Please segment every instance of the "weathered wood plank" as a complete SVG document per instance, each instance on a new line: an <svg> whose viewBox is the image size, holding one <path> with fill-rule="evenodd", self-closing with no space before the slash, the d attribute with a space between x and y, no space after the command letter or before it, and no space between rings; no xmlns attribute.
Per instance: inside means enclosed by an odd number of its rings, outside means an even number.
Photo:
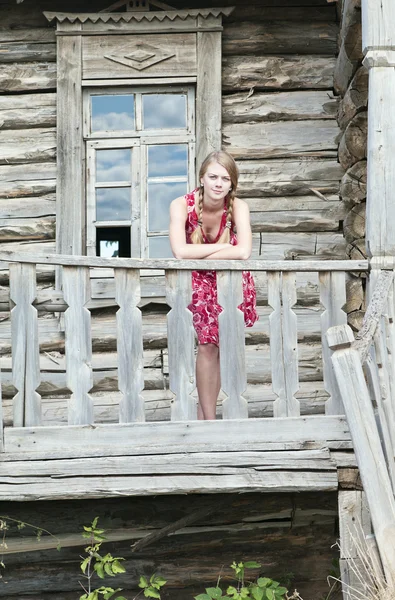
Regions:
<svg viewBox="0 0 395 600"><path fill-rule="evenodd" d="M38 195L39 196L55 192L56 182L56 166L55 162L48 162L44 163L37 163L18 165L0 165L0 198L21 198Z"/></svg>
<svg viewBox="0 0 395 600"><path fill-rule="evenodd" d="M365 200L367 192L366 190L367 160L357 161L350 169L349 168L342 179L340 189L340 194L344 202L355 204Z"/></svg>
<svg viewBox="0 0 395 600"><path fill-rule="evenodd" d="M234 449L235 439L240 446L256 441L274 442L325 441L345 441L351 439L345 417L325 416L316 415L307 419L303 417L263 419L231 420L210 422L205 421L128 424L85 426L29 428L8 428L4 431L6 452L32 452L45 451L68 452L72 444L73 451L82 450L87 451L91 448L105 447L107 451L124 448L143 447L148 439L153 440L151 447L156 446L166 453L166 449L170 444L186 448L198 443L202 449L209 443L211 451L215 451L216 445L232 444Z"/></svg>
<svg viewBox="0 0 395 600"><path fill-rule="evenodd" d="M222 102L222 118L224 123L244 123L280 120L314 120L335 118L338 107L338 99L331 97L328 91L315 91L300 91L273 93L265 93L257 92L251 95L246 93L239 93L224 96Z"/></svg>
<svg viewBox="0 0 395 600"><path fill-rule="evenodd" d="M3 129L28 129L34 127L42 128L43 127L54 127L56 124L56 95L52 93L43 94L7 95L0 96L0 127Z"/></svg>
<svg viewBox="0 0 395 600"><path fill-rule="evenodd" d="M395 527L395 501L377 428L373 409L364 377L358 352L349 346L353 339L353 335L348 325L331 328L328 333L329 346L335 350L332 359L339 386L343 393L343 401L354 445L354 448L371 514L372 522L385 572L389 581L395 581L395 538L393 534Z"/></svg>
<svg viewBox="0 0 395 600"><path fill-rule="evenodd" d="M218 294L218 301L223 310L219 316L220 362L221 380L221 388L226 395L223 405L223 419L231 419L248 418L248 404L243 395L247 385L245 357L245 347L244 318L243 314L238 308L243 301L242 274L219 272L217 276Z"/></svg>
<svg viewBox="0 0 395 600"><path fill-rule="evenodd" d="M91 361L92 356L90 322L90 312L84 307L89 297L89 271L84 267L68 267L63 268L62 274L63 278L64 297L69 307L64 314L65 333L66 369L67 386L71 391L69 403L69 425L86 424L93 422L93 404L89 392L93 385Z"/></svg>
<svg viewBox="0 0 395 600"><path fill-rule="evenodd" d="M366 111L357 114L351 121L346 128L343 135L340 140L339 145L339 162L345 170L349 169L351 166L367 157L367 120L368 116Z"/></svg>
<svg viewBox="0 0 395 600"><path fill-rule="evenodd" d="M301 55L285 56L277 56L279 50L275 50L274 56L255 56L251 55L237 56L227 56L223 58L222 85L224 91L249 90L253 87L257 90L270 89L274 90L285 89L322 89L331 90L333 86L333 73L336 60L334 56L305 56Z"/></svg>
<svg viewBox="0 0 395 600"><path fill-rule="evenodd" d="M55 136L55 130L48 128L35 128L31 129L24 129L6 130L0 131L0 165L8 164L37 162L47 162L55 158L56 143Z"/></svg>
<svg viewBox="0 0 395 600"><path fill-rule="evenodd" d="M54 34L51 30L46 30L51 32L53 41L52 43L48 42L32 41L0 41L0 64L31 62L38 61L45 62L43 61L54 62L56 59L56 48Z"/></svg>
<svg viewBox="0 0 395 600"><path fill-rule="evenodd" d="M55 238L55 216L46 216L48 217L35 218L12 218L0 219L0 243L24 240L46 240Z"/></svg>
<svg viewBox="0 0 395 600"><path fill-rule="evenodd" d="M336 160L330 159L288 158L290 159L252 160L254 161L242 160L238 161L240 176L238 191L240 197L254 198L283 196L301 196L312 195L312 188L325 195L338 193L340 180L345 172ZM296 197L293 201L298 202Z"/></svg>
<svg viewBox="0 0 395 600"><path fill-rule="evenodd" d="M350 81L357 69L362 59L362 35L360 2L357 0L344 0L340 37L340 45L338 57L334 75L334 86L336 93L344 95Z"/></svg>
<svg viewBox="0 0 395 600"><path fill-rule="evenodd" d="M12 344L12 380L17 392L13 400L14 406L13 422L15 426L32 426L41 424L41 398L37 390L40 383L39 347L37 310L32 306L36 291L36 270L34 265L14 264L10 266L10 298L14 305L11 314Z"/></svg>
<svg viewBox="0 0 395 600"><path fill-rule="evenodd" d="M368 93L368 71L365 66L361 66L356 73L351 82L342 100L339 105L338 118L339 125L343 130L355 115L359 112L367 109Z"/></svg>
<svg viewBox="0 0 395 600"><path fill-rule="evenodd" d="M328 345L326 334L327 330L332 326L337 325L342 325L347 323L347 315L344 310L346 299L346 294L345 273L337 273L323 272L319 274L320 286L320 298L324 311L321 316L322 350L324 381L324 386L329 394L329 397L325 407L326 414L344 414L344 409L341 395L335 375L331 359L332 352Z"/></svg>
<svg viewBox="0 0 395 600"><path fill-rule="evenodd" d="M274 417L281 417L298 416L300 412L299 401L294 397L299 388L298 379L298 353L296 316L292 309L297 300L296 293L296 284L294 275L289 273L269 273L268 278L268 301L273 310L269 318L270 322L270 352L273 390L277 397L273 406Z"/></svg>
<svg viewBox="0 0 395 600"><path fill-rule="evenodd" d="M192 314L188 309L191 299L191 272L178 273L174 271L167 271L166 276L166 296L170 309L167 316L168 334L169 372L170 370L169 387L176 396L171 411L171 418L176 421L196 419L197 413L197 403L192 394L196 386L195 377L194 344L194 333L192 321Z"/></svg>
<svg viewBox="0 0 395 600"><path fill-rule="evenodd" d="M306 5L298 5L292 6L286 2L286 10L284 10L284 5L270 6L266 6L265 3L256 5L249 3L248 6L241 4L233 3L237 5L230 15L226 17L226 22L238 22L243 19L248 20L269 22L283 20L295 22L308 21L332 22L336 20L336 12L333 6L328 5L315 5L307 7Z"/></svg>
<svg viewBox="0 0 395 600"><path fill-rule="evenodd" d="M117 328L118 381L118 386L122 396L119 403L119 422L124 423L145 420L144 401L141 392L144 387L142 318L141 311L136 307L140 300L140 276L138 271L129 271L121 269L115 272L116 301L120 307L116 314Z"/></svg>
<svg viewBox="0 0 395 600"><path fill-rule="evenodd" d="M37 197L14 198L10 199L4 198L0 199L0 204L1 214L3 219L31 219L55 215L55 194L49 194Z"/></svg>
<svg viewBox="0 0 395 600"><path fill-rule="evenodd" d="M307 20L299 23L297 27L287 21L272 21L269 28L265 23L257 21L239 21L235 23L225 23L223 34L223 55L246 54L273 54L277 55L296 54L306 54L335 55L337 48L337 37L338 29L336 23L324 22L311 22Z"/></svg>
<svg viewBox="0 0 395 600"><path fill-rule="evenodd" d="M52 90L56 89L57 68L55 62L36 62L34 63L13 63L3 65L0 71L0 92L27 92L37 90Z"/></svg>
<svg viewBox="0 0 395 600"><path fill-rule="evenodd" d="M394 32L395 28L395 6L391 1L387 0L382 1L376 0L362 0L363 39L362 44L364 53L370 49L395 47L395 41Z"/></svg>
<svg viewBox="0 0 395 600"><path fill-rule="evenodd" d="M261 123L226 124L223 128L223 145L236 159L251 158L290 157L301 156L334 157L337 153L337 141L338 127L336 122L331 120L316 121L282 121L274 123L265 122Z"/></svg>

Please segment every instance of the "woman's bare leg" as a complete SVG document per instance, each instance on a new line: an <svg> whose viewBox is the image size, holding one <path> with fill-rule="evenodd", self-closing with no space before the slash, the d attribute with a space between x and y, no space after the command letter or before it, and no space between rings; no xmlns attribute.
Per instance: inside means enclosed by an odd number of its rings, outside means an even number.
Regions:
<svg viewBox="0 0 395 600"><path fill-rule="evenodd" d="M220 389L220 376L219 353L219 348L214 344L203 344L198 346L196 365L196 378L199 401L198 408L198 420L215 420L216 416L216 404Z"/></svg>

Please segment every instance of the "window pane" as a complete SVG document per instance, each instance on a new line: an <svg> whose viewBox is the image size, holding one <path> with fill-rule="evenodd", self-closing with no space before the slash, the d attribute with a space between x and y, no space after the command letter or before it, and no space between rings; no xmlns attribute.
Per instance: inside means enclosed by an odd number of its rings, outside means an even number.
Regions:
<svg viewBox="0 0 395 600"><path fill-rule="evenodd" d="M96 229L96 255L107 258L112 257L130 257L131 253L130 227L111 227L99 228Z"/></svg>
<svg viewBox="0 0 395 600"><path fill-rule="evenodd" d="M186 94L147 94L143 96L143 129L178 128L186 128Z"/></svg>
<svg viewBox="0 0 395 600"><path fill-rule="evenodd" d="M148 188L148 231L164 231L168 230L169 224L169 208L172 200L187 193L187 183L149 183Z"/></svg>
<svg viewBox="0 0 395 600"><path fill-rule="evenodd" d="M131 149L115 149L113 150L96 150L96 181L101 182L110 182L131 181Z"/></svg>
<svg viewBox="0 0 395 600"><path fill-rule="evenodd" d="M171 250L169 238L164 236L155 237L149 238L149 258L174 258Z"/></svg>
<svg viewBox="0 0 395 600"><path fill-rule="evenodd" d="M179 176L187 176L188 170L188 149L187 144L179 144L175 145L166 145L148 146L148 177Z"/></svg>
<svg viewBox="0 0 395 600"><path fill-rule="evenodd" d="M99 131L114 131L135 130L135 118L134 95L108 95L96 96L91 96L92 118L92 132Z"/></svg>
<svg viewBox="0 0 395 600"><path fill-rule="evenodd" d="M98 188L96 191L96 221L113 221L130 220L130 188Z"/></svg>
<svg viewBox="0 0 395 600"><path fill-rule="evenodd" d="M99 256L107 258L112 257L118 257L119 255L119 241L104 240L100 240L100 252Z"/></svg>

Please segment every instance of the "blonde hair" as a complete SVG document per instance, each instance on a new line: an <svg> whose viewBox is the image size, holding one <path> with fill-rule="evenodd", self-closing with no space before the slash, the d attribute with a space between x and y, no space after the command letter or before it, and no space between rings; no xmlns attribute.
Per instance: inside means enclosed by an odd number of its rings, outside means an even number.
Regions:
<svg viewBox="0 0 395 600"><path fill-rule="evenodd" d="M239 174L237 166L232 156L224 151L217 151L209 154L202 163L199 173L199 182L208 169L210 164L216 162L226 169L231 179L231 189L226 197L227 204L226 225L225 229L216 243L230 243L230 231L232 220L234 203L238 182L238 178ZM204 195L204 190L202 186L199 187L198 208L198 226L191 235L191 243L198 244L204 243L202 227L203 201Z"/></svg>

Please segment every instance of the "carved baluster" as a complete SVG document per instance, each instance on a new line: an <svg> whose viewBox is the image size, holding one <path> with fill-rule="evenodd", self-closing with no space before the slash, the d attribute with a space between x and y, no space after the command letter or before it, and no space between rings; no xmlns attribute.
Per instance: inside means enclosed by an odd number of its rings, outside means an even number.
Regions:
<svg viewBox="0 0 395 600"><path fill-rule="evenodd" d="M329 397L325 404L325 412L329 415L339 415L344 414L344 409L342 400L338 385L334 372L331 357L333 352L328 345L326 333L330 327L338 325L343 325L347 324L347 316L343 309L346 302L345 272L331 272L327 271L319 273L320 289L320 300L322 305L325 309L321 316L321 329L322 351L324 386L325 390L329 393Z"/></svg>
<svg viewBox="0 0 395 600"><path fill-rule="evenodd" d="M71 392L69 403L68 418L69 425L88 424L93 423L93 402L89 392L93 385L92 367L91 363L92 357L91 332L91 316L89 310L85 307L90 298L90 284L89 269L85 267L64 266L63 271L63 278L64 298L68 305L67 309L64 314L65 332L66 374L67 385Z"/></svg>
<svg viewBox="0 0 395 600"><path fill-rule="evenodd" d="M41 397L36 390L40 383L39 347L37 310L32 304L36 296L36 266L32 264L15 264L10 264L10 299L15 304L11 311L12 350L12 363L13 383L18 391L13 400L14 426L19 427L41 425Z"/></svg>
<svg viewBox="0 0 395 600"><path fill-rule="evenodd" d="M292 309L297 300L296 289L296 279L294 273L286 272L281 273L275 272L268 272L268 303L274 309L269 318L270 328L270 349L273 392L278 396L273 405L273 411L274 417L300 416L300 404L295 395L299 389L298 374L297 320L296 316Z"/></svg>
<svg viewBox="0 0 395 600"><path fill-rule="evenodd" d="M248 418L248 403L242 395L247 386L245 359L245 341L244 318L243 314L237 307L243 302L242 279L242 272L233 271L217 272L218 302L223 309L219 317L220 359L221 387L228 397L223 401L223 419Z"/></svg>
<svg viewBox="0 0 395 600"><path fill-rule="evenodd" d="M115 269L116 300L120 308L116 313L117 323L118 383L118 387L122 395L119 406L119 421L124 422L145 421L144 399L140 392L144 389L142 319L141 311L136 307L141 298L140 287L140 274L139 270Z"/></svg>
<svg viewBox="0 0 395 600"><path fill-rule="evenodd" d="M171 308L167 316L168 336L169 384L171 391L176 395L171 408L171 420L192 420L197 418L197 408L196 401L192 394L195 388L194 333L192 314L187 308L191 301L191 271L182 271L168 270L166 274L166 294L167 302Z"/></svg>

